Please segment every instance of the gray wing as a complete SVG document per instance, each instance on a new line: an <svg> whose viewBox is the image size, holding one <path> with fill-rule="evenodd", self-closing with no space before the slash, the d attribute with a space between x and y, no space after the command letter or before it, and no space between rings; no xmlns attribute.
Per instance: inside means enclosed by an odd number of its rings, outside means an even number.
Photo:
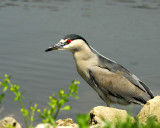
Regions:
<svg viewBox="0 0 160 128"><path fill-rule="evenodd" d="M135 76L135 75L119 64L118 64L115 62L100 55L98 55L99 60L99 64L98 66L102 67L100 68L105 68L112 72L116 73L121 72L122 72L124 77L126 78L133 84L143 91L149 94L151 98L155 98L154 97L151 91L143 82L139 80L139 78Z"/></svg>
<svg viewBox="0 0 160 128"><path fill-rule="evenodd" d="M108 102L107 99L109 98L111 102L116 103L123 104L130 103L132 102L137 104L141 104L141 105L146 103L150 98L150 96L145 92L144 92L135 86L123 76L120 74L113 73L109 73L109 71L104 71L102 68L96 67L93 68L95 69L89 70L90 79L93 83L98 89L96 89L96 90L99 95L106 103ZM110 96L114 97L113 100ZM97 91L99 89L102 91Z"/></svg>
<svg viewBox="0 0 160 128"><path fill-rule="evenodd" d="M141 104L145 104L150 98L150 96L146 93L142 91L135 86L124 77L120 75L122 74L110 73L106 72L97 67L91 70L93 71L89 70L90 79L96 87L102 91L97 91L97 89L96 90L99 95L106 103L109 101L105 100L112 96L119 99L116 100L114 99L110 101L112 102L122 104L126 103L124 100L130 103L132 102L134 103ZM117 100L120 99L122 100Z"/></svg>

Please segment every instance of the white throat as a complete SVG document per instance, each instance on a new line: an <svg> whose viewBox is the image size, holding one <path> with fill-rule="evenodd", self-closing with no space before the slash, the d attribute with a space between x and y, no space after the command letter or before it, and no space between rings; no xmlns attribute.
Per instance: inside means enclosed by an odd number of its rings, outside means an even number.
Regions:
<svg viewBox="0 0 160 128"><path fill-rule="evenodd" d="M95 56L95 55L92 51L88 46L87 44L84 45L83 43L82 47L79 47L79 50L73 53L73 54L75 61L80 60L78 61L89 60Z"/></svg>

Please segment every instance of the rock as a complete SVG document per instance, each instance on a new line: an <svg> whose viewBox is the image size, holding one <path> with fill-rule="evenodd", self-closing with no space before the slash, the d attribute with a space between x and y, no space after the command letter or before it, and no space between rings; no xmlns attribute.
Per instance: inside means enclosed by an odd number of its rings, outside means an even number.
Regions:
<svg viewBox="0 0 160 128"><path fill-rule="evenodd" d="M66 118L68 119L60 119L56 121L56 128L78 128L78 125L74 123L72 119L70 118ZM40 123L42 124L38 124L35 128L53 128L53 126L51 124L47 123Z"/></svg>
<svg viewBox="0 0 160 128"><path fill-rule="evenodd" d="M6 117L1 120L0 121L0 128L7 128L7 125L13 126L15 128L22 128L20 124L19 125L19 121L18 123L13 117Z"/></svg>
<svg viewBox="0 0 160 128"><path fill-rule="evenodd" d="M154 119L156 120L154 121L160 122L160 96L157 96L152 99L148 101L147 102L143 107L140 112L137 116L137 118L138 118L140 122L144 123L148 120L146 119L150 117Z"/></svg>
<svg viewBox="0 0 160 128"><path fill-rule="evenodd" d="M35 128L53 128L53 126L51 124L47 123L42 123L38 124Z"/></svg>
<svg viewBox="0 0 160 128"><path fill-rule="evenodd" d="M56 125L57 127L55 128L78 128L78 125L74 123L72 119L70 118L66 118L68 119L60 119L56 121Z"/></svg>
<svg viewBox="0 0 160 128"><path fill-rule="evenodd" d="M120 121L119 120L123 122L126 121L127 118L130 118L132 122L133 120L134 122L134 118L129 116L125 110L122 110L114 108L101 106L96 106L98 107L95 107L89 112L90 116L90 125L98 125L95 127L103 127L104 125L104 120L111 122L114 124L118 122L116 121Z"/></svg>

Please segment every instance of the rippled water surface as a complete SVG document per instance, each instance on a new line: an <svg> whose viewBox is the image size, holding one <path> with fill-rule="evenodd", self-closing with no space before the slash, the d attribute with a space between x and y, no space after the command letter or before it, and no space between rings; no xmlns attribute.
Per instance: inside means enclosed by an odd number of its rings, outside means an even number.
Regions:
<svg viewBox="0 0 160 128"><path fill-rule="evenodd" d="M155 95L160 94L160 67L159 69L160 61L160 0L154 0L90 0L13 0L0 0L0 78L2 81L4 73L6 73L12 76L12 83L20 84L26 98L24 101L27 108L31 102L36 103L42 108L47 107L48 96L62 88L67 90L70 82L75 79L80 80L81 84L79 86L79 99L75 100L71 99L69 103L72 107L72 111L67 111L61 112L58 118L63 118L72 117L74 120L78 113L86 113L95 106L100 105L105 105L91 87L86 84L78 74L76 71L74 61L71 53L64 51L55 51L47 53L43 51L52 44L56 43L67 34L73 33L78 34L85 38L92 47L107 57L116 61L124 66L135 74L151 88ZM24 122L20 115L19 106L17 103L12 102L13 94L7 94L6 98L0 106L3 110L0 115L0 118L13 114L16 119L22 123ZM126 106L114 105L114 107L127 110L132 109L135 116L138 113L141 107L137 105ZM37 118L36 123L41 121Z"/></svg>

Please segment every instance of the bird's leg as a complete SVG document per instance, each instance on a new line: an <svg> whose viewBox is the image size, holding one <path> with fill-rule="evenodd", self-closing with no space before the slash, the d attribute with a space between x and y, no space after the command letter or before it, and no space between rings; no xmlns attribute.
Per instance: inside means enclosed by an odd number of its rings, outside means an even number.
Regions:
<svg viewBox="0 0 160 128"><path fill-rule="evenodd" d="M108 107L110 107L111 102L110 101L108 97L107 96L103 99L107 106Z"/></svg>

